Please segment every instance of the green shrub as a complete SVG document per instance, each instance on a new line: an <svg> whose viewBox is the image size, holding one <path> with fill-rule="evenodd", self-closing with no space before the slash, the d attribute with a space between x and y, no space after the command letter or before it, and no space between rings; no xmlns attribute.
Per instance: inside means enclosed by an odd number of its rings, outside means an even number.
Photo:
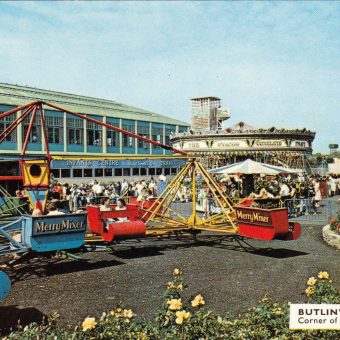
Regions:
<svg viewBox="0 0 340 340"><path fill-rule="evenodd" d="M38 325L34 323L9 334L5 339L136 339L140 340L173 339L189 340L194 339L303 339L337 339L337 331L303 331L289 330L289 303L280 304L266 297L259 301L258 305L241 314L236 319L229 316L222 317L204 309L205 302L203 297L199 294L190 303L185 303L182 299L182 292L185 286L184 280L180 271L175 269L173 275L173 280L169 282L164 297L164 302L154 321L140 323L135 317L134 313L129 309L117 308L109 312L104 312L99 320L89 317L71 331L64 330L57 324L58 314L52 314L45 325ZM312 303L340 303L340 296L329 277L328 272L319 272L317 278L312 277L308 279L306 292L307 302Z"/></svg>

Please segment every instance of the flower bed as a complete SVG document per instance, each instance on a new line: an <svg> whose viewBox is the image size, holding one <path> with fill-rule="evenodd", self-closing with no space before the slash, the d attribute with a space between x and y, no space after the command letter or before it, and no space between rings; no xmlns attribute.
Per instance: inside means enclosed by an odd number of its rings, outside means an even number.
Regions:
<svg viewBox="0 0 340 340"><path fill-rule="evenodd" d="M336 214L336 218L333 218L329 220L330 230L334 231L336 234L340 235L340 209L338 209Z"/></svg>
<svg viewBox="0 0 340 340"><path fill-rule="evenodd" d="M333 227L329 224L325 226L324 225L322 233L324 241L330 246L340 250L340 234L335 230L331 228Z"/></svg>
<svg viewBox="0 0 340 340"><path fill-rule="evenodd" d="M104 312L98 320L90 316L72 330L66 330L59 327L57 322L58 314L51 315L45 325L32 324L10 334L4 339L137 339L141 340L146 339L160 340L165 339L179 339L183 340L198 339L337 339L337 331L305 331L289 330L289 302L282 304L277 303L266 297L259 301L258 305L241 314L236 319L229 316L218 316L204 309L205 301L203 296L198 294L187 302L182 299L182 290L187 289L180 269L174 269L172 281L168 283L162 307L158 314L152 322L139 322L131 309L117 308L108 312ZM308 303L340 303L340 296L327 272L319 272L317 276L309 278L307 282L306 299Z"/></svg>

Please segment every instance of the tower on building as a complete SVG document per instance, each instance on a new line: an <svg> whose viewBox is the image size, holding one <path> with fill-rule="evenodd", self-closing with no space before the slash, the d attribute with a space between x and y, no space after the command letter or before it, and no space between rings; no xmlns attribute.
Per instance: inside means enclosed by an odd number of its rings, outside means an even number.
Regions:
<svg viewBox="0 0 340 340"><path fill-rule="evenodd" d="M230 118L229 111L225 108L221 107L221 99L217 97L208 96L206 97L197 97L191 99L191 104L192 120L191 129L194 131L201 131L222 130L222 122Z"/></svg>

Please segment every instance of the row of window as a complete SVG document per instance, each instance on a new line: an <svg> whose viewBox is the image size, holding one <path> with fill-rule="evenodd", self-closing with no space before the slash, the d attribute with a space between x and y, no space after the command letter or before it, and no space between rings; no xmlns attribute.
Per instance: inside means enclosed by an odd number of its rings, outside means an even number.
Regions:
<svg viewBox="0 0 340 340"><path fill-rule="evenodd" d="M168 175L174 175L178 172L178 168L113 168L106 168L104 169L51 169L52 173L55 178L92 178L101 177L130 176L144 176L159 175L163 174Z"/></svg>
<svg viewBox="0 0 340 340"><path fill-rule="evenodd" d="M0 133L6 129L12 123L14 119L13 115L9 115L9 116L4 117L0 119ZM15 129L12 133L12 134L6 136L5 141L12 142L16 142L17 138L16 132Z"/></svg>
<svg viewBox="0 0 340 340"><path fill-rule="evenodd" d="M163 144L163 127L147 122L137 122L137 130L135 121L123 120L122 128L127 131L138 134L144 137ZM45 122L47 130L48 142L54 144L63 144L64 140L64 120L62 116L53 116L45 115ZM67 117L66 122L66 139L68 145L84 145L84 120L73 117ZM86 121L87 145L94 146L102 146L103 142L103 127L93 122ZM29 139L29 143L42 143L41 121L39 116L37 115L33 123ZM106 134L107 147L120 147L120 137L119 132L107 129ZM122 138L122 146L125 148L135 148L136 139L123 133ZM0 119L0 132L7 128L17 116L13 114ZM170 135L176 132L176 127L165 126L165 137L164 141L167 146L170 142ZM24 142L26 136L29 128L30 118L25 118L22 123L22 138ZM149 149L149 143L137 139L137 148ZM6 141L13 142L17 142L17 135L15 130L13 133L6 138ZM180 126L179 132L186 131L186 127ZM119 123L109 122L113 126L119 127ZM151 135L150 134L150 124L151 124Z"/></svg>

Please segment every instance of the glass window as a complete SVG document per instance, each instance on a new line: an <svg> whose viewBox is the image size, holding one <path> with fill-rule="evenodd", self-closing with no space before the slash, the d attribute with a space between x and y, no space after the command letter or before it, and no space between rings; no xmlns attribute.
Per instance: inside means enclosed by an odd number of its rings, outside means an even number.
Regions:
<svg viewBox="0 0 340 340"><path fill-rule="evenodd" d="M103 145L102 144L102 126L93 122L87 121L87 141L88 145L99 146Z"/></svg>
<svg viewBox="0 0 340 340"><path fill-rule="evenodd" d="M122 169L120 168L116 168L115 171L115 176L122 176Z"/></svg>
<svg viewBox="0 0 340 340"><path fill-rule="evenodd" d="M125 134L124 133L122 137L123 139L123 146L125 147L134 148L135 146L135 138L132 137ZM126 124L123 123L122 126L123 129L127 131L135 133L135 127L134 125Z"/></svg>
<svg viewBox="0 0 340 340"><path fill-rule="evenodd" d="M95 177L103 177L103 169L95 169Z"/></svg>
<svg viewBox="0 0 340 340"><path fill-rule="evenodd" d="M157 168L156 171L156 175L160 175L163 174L163 169L161 168Z"/></svg>
<svg viewBox="0 0 340 340"><path fill-rule="evenodd" d="M152 140L157 142L162 143L163 141L163 128L161 127L152 126ZM159 146L155 146L154 144L153 148L160 148Z"/></svg>
<svg viewBox="0 0 340 340"><path fill-rule="evenodd" d="M130 168L124 168L123 171L123 176L130 176Z"/></svg>
<svg viewBox="0 0 340 340"><path fill-rule="evenodd" d="M104 176L107 177L111 177L113 172L112 170L114 169L110 168L107 168L105 169L104 170Z"/></svg>
<svg viewBox="0 0 340 340"><path fill-rule="evenodd" d="M83 145L83 130L84 132L83 124L83 120L76 118L67 118L67 143L70 144Z"/></svg>
<svg viewBox="0 0 340 340"><path fill-rule="evenodd" d="M145 168L140 168L140 176L146 176L147 174L147 169Z"/></svg>
<svg viewBox="0 0 340 340"><path fill-rule="evenodd" d="M171 168L171 175L176 175L177 173L177 168Z"/></svg>
<svg viewBox="0 0 340 340"><path fill-rule="evenodd" d="M93 177L93 169L89 169L88 168L84 169L84 177Z"/></svg>
<svg viewBox="0 0 340 340"><path fill-rule="evenodd" d="M120 143L119 132L116 131L108 128L106 128L107 140L107 146L110 147L119 147ZM113 122L109 120L107 122L108 124L119 128L119 122Z"/></svg>
<svg viewBox="0 0 340 340"><path fill-rule="evenodd" d="M188 127L184 126L179 126L179 133L186 132L188 129Z"/></svg>
<svg viewBox="0 0 340 340"><path fill-rule="evenodd" d="M73 177L83 177L83 169L73 169Z"/></svg>
<svg viewBox="0 0 340 340"><path fill-rule="evenodd" d="M63 144L63 117L56 117L46 116L45 119L45 123L47 130L48 141L49 143L58 144Z"/></svg>
<svg viewBox="0 0 340 340"><path fill-rule="evenodd" d="M113 130L109 130L108 128L107 133L107 146L114 147L119 147L119 132Z"/></svg>
<svg viewBox="0 0 340 340"><path fill-rule="evenodd" d="M16 113L14 113L2 118L0 118L0 133L4 131L5 129L9 127L9 126L16 118ZM11 134L10 134L6 136L5 141L12 142L16 143L15 142L17 141L17 134L16 129L14 129ZM5 111L0 111L0 112L4 112Z"/></svg>
<svg viewBox="0 0 340 340"><path fill-rule="evenodd" d="M133 176L139 176L139 168L133 168L132 171Z"/></svg>
<svg viewBox="0 0 340 340"><path fill-rule="evenodd" d="M155 175L155 169L153 168L149 168L149 175Z"/></svg>
<svg viewBox="0 0 340 340"><path fill-rule="evenodd" d="M164 171L165 176L166 175L170 175L170 168L165 168Z"/></svg>
<svg viewBox="0 0 340 340"><path fill-rule="evenodd" d="M31 143L41 143L42 139L40 138L42 137L41 132L41 124L40 117L36 116L33 122L32 129L31 129L28 141ZM30 122L31 116L25 118L22 123L22 127L23 131L22 140L24 142L27 135L28 130Z"/></svg>
<svg viewBox="0 0 340 340"><path fill-rule="evenodd" d="M174 134L175 134L176 130L176 127L174 126L166 126L165 131L165 143L166 145L170 145L170 136Z"/></svg>
<svg viewBox="0 0 340 340"><path fill-rule="evenodd" d="M150 139L150 135L149 122L147 126L144 122L143 126L141 122L138 122L137 125L137 134L143 137ZM138 140L138 148L143 148L147 150L150 146L150 144L142 140Z"/></svg>
<svg viewBox="0 0 340 340"><path fill-rule="evenodd" d="M61 178L66 178L71 177L71 170L69 169L61 169Z"/></svg>
<svg viewBox="0 0 340 340"><path fill-rule="evenodd" d="M51 169L51 172L55 178L59 178L60 176L60 169Z"/></svg>

